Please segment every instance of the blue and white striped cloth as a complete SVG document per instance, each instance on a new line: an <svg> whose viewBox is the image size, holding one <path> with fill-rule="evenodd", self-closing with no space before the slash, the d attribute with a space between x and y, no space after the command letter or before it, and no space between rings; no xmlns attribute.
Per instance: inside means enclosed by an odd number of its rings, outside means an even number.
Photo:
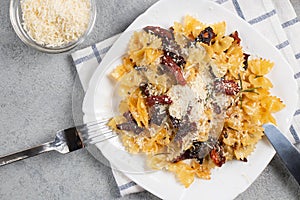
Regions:
<svg viewBox="0 0 300 200"><path fill-rule="evenodd" d="M270 41L283 55L293 68L294 72L294 77L300 85L300 23L292 6L288 0L253 0L249 1L243 0L213 0L233 12L253 26L256 30L260 31L263 35L267 35ZM87 89L89 81L93 73L105 55L119 35L117 35L108 39L81 50L74 52L72 55L79 77L85 90ZM132 193L142 191L143 189L120 172L112 170L122 196ZM295 113L288 137L292 143L300 143L300 106L298 103L298 108Z"/></svg>

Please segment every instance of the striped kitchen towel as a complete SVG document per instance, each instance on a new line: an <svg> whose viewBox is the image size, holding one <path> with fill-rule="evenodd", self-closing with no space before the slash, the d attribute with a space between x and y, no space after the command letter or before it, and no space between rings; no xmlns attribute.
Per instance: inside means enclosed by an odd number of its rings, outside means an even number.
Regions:
<svg viewBox="0 0 300 200"><path fill-rule="evenodd" d="M295 12L291 4L288 0L283 1L275 0L253 0L249 1L241 0L213 0L233 12L253 26L257 30L268 37L270 41L283 55L293 68L294 72L294 77L299 83L300 79L300 24ZM81 50L74 52L72 56L75 65L84 90L88 88L89 81L93 73L111 46L118 37L120 35L116 35L106 40ZM143 189L120 172L113 170L115 178L122 196L130 193L142 191ZM290 133L288 137L292 143L300 143L300 105L298 105L298 110L296 110L292 124L290 127Z"/></svg>

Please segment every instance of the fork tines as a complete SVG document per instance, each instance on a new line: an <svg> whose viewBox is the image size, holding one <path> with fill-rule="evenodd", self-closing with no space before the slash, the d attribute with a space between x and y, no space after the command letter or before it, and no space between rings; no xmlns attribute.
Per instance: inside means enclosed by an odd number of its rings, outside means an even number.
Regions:
<svg viewBox="0 0 300 200"><path fill-rule="evenodd" d="M104 120L91 122L77 127L79 133L85 145L90 144L95 144L112 138L118 135L110 129L107 125L109 119L102 119Z"/></svg>

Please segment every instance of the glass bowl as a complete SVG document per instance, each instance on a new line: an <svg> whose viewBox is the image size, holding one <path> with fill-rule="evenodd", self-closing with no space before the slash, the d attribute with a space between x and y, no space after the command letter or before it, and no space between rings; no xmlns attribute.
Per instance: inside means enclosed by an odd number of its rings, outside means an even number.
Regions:
<svg viewBox="0 0 300 200"><path fill-rule="evenodd" d="M21 4L21 0L11 0L10 5L9 13L12 26L19 38L27 45L37 50L48 53L58 53L65 52L75 47L84 41L88 35L89 35L92 30L95 23L96 17L96 4L95 0L90 0L91 6L91 12L88 26L86 30L77 40L58 46L49 47L49 46L39 44L30 37L24 28L22 24L23 24L22 13Z"/></svg>

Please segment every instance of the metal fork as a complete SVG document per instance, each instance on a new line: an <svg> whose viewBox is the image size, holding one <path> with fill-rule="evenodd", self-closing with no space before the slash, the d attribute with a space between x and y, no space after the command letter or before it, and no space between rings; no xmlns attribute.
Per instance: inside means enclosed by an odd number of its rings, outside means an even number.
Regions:
<svg viewBox="0 0 300 200"><path fill-rule="evenodd" d="M58 131L54 140L40 145L38 146L21 151L1 157L0 158L0 166L4 165L40 154L45 152L54 151L64 154L83 148L90 144L95 144L109 139L117 135L107 126L108 119L103 119L103 120L85 124L62 130Z"/></svg>

